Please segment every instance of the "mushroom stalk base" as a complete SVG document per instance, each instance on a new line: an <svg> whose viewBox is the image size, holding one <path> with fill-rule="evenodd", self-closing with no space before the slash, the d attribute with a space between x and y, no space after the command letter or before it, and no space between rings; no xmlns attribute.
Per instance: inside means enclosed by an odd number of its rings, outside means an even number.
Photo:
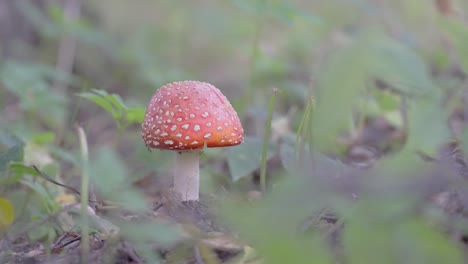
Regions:
<svg viewBox="0 0 468 264"><path fill-rule="evenodd" d="M184 151L180 153L176 154L175 170L174 181L174 190L181 195L183 201L199 201L199 158L201 151L199 150L192 150L190 151Z"/></svg>

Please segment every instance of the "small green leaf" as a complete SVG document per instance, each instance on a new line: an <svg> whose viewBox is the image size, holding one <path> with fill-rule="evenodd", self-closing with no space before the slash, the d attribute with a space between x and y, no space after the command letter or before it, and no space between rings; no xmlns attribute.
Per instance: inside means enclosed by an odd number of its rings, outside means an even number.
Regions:
<svg viewBox="0 0 468 264"><path fill-rule="evenodd" d="M39 172L38 172L33 168L20 163L12 163L9 168L10 168L11 171L16 173L27 174L36 176L40 176Z"/></svg>
<svg viewBox="0 0 468 264"><path fill-rule="evenodd" d="M49 143L52 143L55 139L55 134L52 132L44 132L42 133L35 133L31 139L31 141L37 144L42 145Z"/></svg>
<svg viewBox="0 0 468 264"><path fill-rule="evenodd" d="M374 89L373 94L379 106L382 111L394 111L398 109L399 109L400 103L399 97L387 90L380 90Z"/></svg>
<svg viewBox="0 0 468 264"><path fill-rule="evenodd" d="M21 161L23 158L23 153L24 143L17 137L11 134L5 134L1 133L0 136L0 173L6 169L10 161Z"/></svg>
<svg viewBox="0 0 468 264"><path fill-rule="evenodd" d="M0 232L5 232L12 223L14 219L14 208L10 201L4 198L0 197Z"/></svg>
<svg viewBox="0 0 468 264"><path fill-rule="evenodd" d="M127 107L122 100L122 99L119 95L115 94L112 94L105 97L105 98L111 102L119 111L123 111L122 110L127 108Z"/></svg>
<svg viewBox="0 0 468 264"><path fill-rule="evenodd" d="M229 169L232 181L236 181L248 175L260 167L260 163L262 151L263 139L254 137L246 137L243 144L237 146L226 148ZM274 154L274 147L270 144L267 154L267 159L270 159Z"/></svg>
<svg viewBox="0 0 468 264"><path fill-rule="evenodd" d="M143 108L128 108L126 114L126 119L131 123L141 123L143 122L146 110Z"/></svg>
<svg viewBox="0 0 468 264"><path fill-rule="evenodd" d="M95 103L103 108L115 118L116 116L115 111L110 102L106 101L104 98L99 95L93 93L85 92L83 93L79 93L78 96L89 100Z"/></svg>

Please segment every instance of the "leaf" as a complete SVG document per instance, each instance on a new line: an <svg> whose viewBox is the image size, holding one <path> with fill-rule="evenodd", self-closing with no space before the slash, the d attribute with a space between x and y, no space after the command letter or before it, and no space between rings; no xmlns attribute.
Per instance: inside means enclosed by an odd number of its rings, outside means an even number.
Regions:
<svg viewBox="0 0 468 264"><path fill-rule="evenodd" d="M129 123L141 123L143 122L146 110L143 108L131 108L127 109L126 117Z"/></svg>
<svg viewBox="0 0 468 264"><path fill-rule="evenodd" d="M276 1L254 0L234 0L233 2L237 7L242 9L248 12L253 15L257 16L267 14L271 16L284 22L289 23L293 21L294 19L299 18L311 23L323 23L322 19L317 16L307 12L290 3L283 1Z"/></svg>
<svg viewBox="0 0 468 264"><path fill-rule="evenodd" d="M398 110L400 105L400 101L398 97L394 94L390 92L387 90L382 90L374 89L372 92L381 110L385 112L393 111Z"/></svg>
<svg viewBox="0 0 468 264"><path fill-rule="evenodd" d="M359 92L363 90L366 81L368 76L368 66L370 59L370 55L367 48L369 40L374 37L366 34L358 37L354 43L344 49L338 50L330 55L330 58L324 66L319 74L320 78L318 84L316 109L313 112L313 136L313 142L321 149L328 149L333 146L340 132L348 125L354 105L358 98Z"/></svg>
<svg viewBox="0 0 468 264"><path fill-rule="evenodd" d="M100 95L95 93L83 92L84 93L79 93L78 96L89 100L95 103L103 108L116 119L117 115L114 109L110 102Z"/></svg>
<svg viewBox="0 0 468 264"><path fill-rule="evenodd" d="M281 146L280 153L280 157L283 167L291 174L295 174L302 173L309 174L313 171L319 174L323 174L329 177L336 176L345 171L350 172L352 169L338 160L333 159L319 152L315 152L312 156L308 150L304 150L304 161L301 167L300 163L296 157L296 154L294 146L285 142Z"/></svg>
<svg viewBox="0 0 468 264"><path fill-rule="evenodd" d="M449 33L449 37L451 40L458 54L458 57L460 60L461 65L465 73L468 73L468 28L465 21L451 18L446 19L441 21L441 26Z"/></svg>
<svg viewBox="0 0 468 264"><path fill-rule="evenodd" d="M38 182L34 182L28 179L25 179L21 181L21 183L29 187L33 190L41 197L48 201L52 201L54 200L52 196L50 195L48 191L43 185Z"/></svg>
<svg viewBox="0 0 468 264"><path fill-rule="evenodd" d="M451 134L450 130L446 121L449 119L449 114L448 110L444 109L439 101L429 98L420 98L409 104L408 111L409 128L408 129L408 139L405 147L413 151L417 150L429 155L436 155L438 148L450 138ZM430 129L428 129L428 124L430 124Z"/></svg>
<svg viewBox="0 0 468 264"><path fill-rule="evenodd" d="M0 232L5 232L12 223L14 219L14 208L10 201L4 198L0 197Z"/></svg>
<svg viewBox="0 0 468 264"><path fill-rule="evenodd" d="M270 13L276 18L280 19L288 23L292 22L294 19L299 18L311 23L323 23L322 19L315 15L310 14L306 10L298 8L298 7L285 1L271 1L269 8Z"/></svg>
<svg viewBox="0 0 468 264"><path fill-rule="evenodd" d="M384 81L392 85L392 87L403 93L420 95L432 91L435 87L431 80L427 66L420 56L410 48L384 35L373 37L369 44L370 48L368 52L371 54L371 58L369 68L371 74L375 77Z"/></svg>
<svg viewBox="0 0 468 264"><path fill-rule="evenodd" d="M142 194L135 189L127 177L128 173L127 169L112 149L108 148L102 148L97 151L95 158L90 160L91 175L91 179L97 189L102 195L108 199L122 203L127 209L138 210L142 210L146 209L146 202Z"/></svg>
<svg viewBox="0 0 468 264"><path fill-rule="evenodd" d="M55 139L55 134L52 132L43 132L41 133L35 133L31 139L32 142L37 144L42 145L49 143L52 143Z"/></svg>
<svg viewBox="0 0 468 264"><path fill-rule="evenodd" d="M398 229L396 233L398 241L397 245L400 252L405 252L405 263L413 263L436 264L443 263L460 264L465 263L462 249L452 240L445 234L443 234L432 226L428 225L426 220L417 218L404 222Z"/></svg>
<svg viewBox="0 0 468 264"><path fill-rule="evenodd" d="M11 163L9 169L13 172L24 174L27 174L36 176L40 176L40 174L33 168L29 166L25 165L21 163Z"/></svg>
<svg viewBox="0 0 468 264"><path fill-rule="evenodd" d="M0 173L6 169L8 165L11 161L20 161L23 159L23 155L24 143L17 137L11 134L3 133L0 136Z"/></svg>
<svg viewBox="0 0 468 264"><path fill-rule="evenodd" d="M231 177L232 181L234 182L248 175L260 167L260 163L262 151L263 141L261 138L251 137L245 137L243 144L237 146L226 148L229 170ZM274 154L274 147L270 144L267 154L267 159L270 159Z"/></svg>
<svg viewBox="0 0 468 264"><path fill-rule="evenodd" d="M348 258L348 263L353 264L369 263L390 264L396 263L396 260L391 252L392 240L392 228L382 226L375 223L374 224L370 224L364 221L358 221L361 220L365 220L361 217L355 217L351 222L347 223L347 227L344 230L344 234L343 239L345 251Z"/></svg>
<svg viewBox="0 0 468 264"><path fill-rule="evenodd" d="M118 225L121 229L121 233L127 238L131 240L143 242L157 242L162 245L166 246L170 246L179 241L182 237L182 232L176 225L162 222L157 220L151 221L140 221L138 224L134 223L122 223Z"/></svg>
<svg viewBox="0 0 468 264"><path fill-rule="evenodd" d="M109 95L105 98L107 99L120 111L127 108L127 106L123 103L122 99L119 95L115 94L110 94L112 95Z"/></svg>
<svg viewBox="0 0 468 264"><path fill-rule="evenodd" d="M145 109L141 108L130 108L126 106L121 97L117 94L110 94L103 90L99 90L95 89L90 92L77 93L77 95L81 97L89 100L104 108L107 112L111 114L115 121L120 125L128 125L128 123L140 123L144 120Z"/></svg>
<svg viewBox="0 0 468 264"><path fill-rule="evenodd" d="M322 240L319 233L298 234L298 227L303 220L310 216L311 212L322 206L318 199L313 199L308 195L312 193L310 184L306 184L303 177L291 177L276 186L275 191L270 193L263 199L257 203L244 206L234 201L223 201L223 206L222 211L227 223L231 224L242 239L249 241L249 245L256 249L259 255L264 259L263 263L309 263L305 260L314 260L313 263L323 264L327 263L331 263L330 253L327 249L325 240Z"/></svg>
<svg viewBox="0 0 468 264"><path fill-rule="evenodd" d="M53 126L60 125L64 122L66 111L67 98L62 91L50 91L50 82L54 80L69 84L73 83L74 79L69 75L58 71L53 67L49 65L29 63L22 63L11 61L7 61L0 70L0 82L3 83L4 87L17 96L20 100L19 104L21 109L25 111L34 112L34 114Z"/></svg>
<svg viewBox="0 0 468 264"><path fill-rule="evenodd" d="M76 153L70 153L69 151L59 147L54 146L50 146L49 149L50 153L54 156L54 158L69 162L76 166L80 166L78 165L80 164Z"/></svg>

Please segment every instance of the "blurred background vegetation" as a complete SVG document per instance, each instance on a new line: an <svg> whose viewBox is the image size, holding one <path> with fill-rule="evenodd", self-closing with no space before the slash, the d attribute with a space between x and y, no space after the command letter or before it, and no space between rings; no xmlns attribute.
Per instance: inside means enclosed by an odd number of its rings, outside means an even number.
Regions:
<svg viewBox="0 0 468 264"><path fill-rule="evenodd" d="M463 0L230 0L222 1L136 0L0 0L0 236L0 263L21 263L31 258L37 263L59 261L80 261L75 256L86 256L82 263L401 263L466 263L468 176L464 152L468 147L467 115L468 83L468 2ZM148 152L140 136L140 127L146 105L157 88L169 82L191 79L210 82L223 92L239 113L246 135L245 144L228 149L209 149L203 153L201 168L202 206L196 206L182 218L166 193L171 184L173 154L165 151ZM90 199L83 199L78 192L88 192L87 177L91 182ZM80 245L92 245L89 252Z"/></svg>

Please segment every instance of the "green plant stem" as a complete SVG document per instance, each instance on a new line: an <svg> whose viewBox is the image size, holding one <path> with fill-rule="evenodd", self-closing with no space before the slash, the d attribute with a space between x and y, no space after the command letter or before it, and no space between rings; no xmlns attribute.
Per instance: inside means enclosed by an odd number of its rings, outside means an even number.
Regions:
<svg viewBox="0 0 468 264"><path fill-rule="evenodd" d="M122 123L120 121L116 121L117 129L117 130L114 143L117 149L118 149L119 145L120 145L121 141L122 134L124 129Z"/></svg>
<svg viewBox="0 0 468 264"><path fill-rule="evenodd" d="M303 165L303 161L305 156L305 146L306 142L310 142L311 138L311 124L310 126L312 116L313 106L314 102L311 96L307 104L302 118L298 129L295 143L296 147L296 156L298 159L300 165Z"/></svg>
<svg viewBox="0 0 468 264"><path fill-rule="evenodd" d="M266 159L269 141L271 129L271 124L275 102L276 95L278 91L277 89L273 89L273 92L270 99L268 116L267 119L266 123L264 139L262 149L261 163L260 172L260 184L261 192L265 193L266 189Z"/></svg>
<svg viewBox="0 0 468 264"><path fill-rule="evenodd" d="M81 218L82 222L81 231L81 263L84 264L88 262L89 248L89 221L88 217L89 181L88 155L88 146L86 136L84 131L82 127L77 126L77 130L79 138L82 157L82 167L81 190Z"/></svg>

